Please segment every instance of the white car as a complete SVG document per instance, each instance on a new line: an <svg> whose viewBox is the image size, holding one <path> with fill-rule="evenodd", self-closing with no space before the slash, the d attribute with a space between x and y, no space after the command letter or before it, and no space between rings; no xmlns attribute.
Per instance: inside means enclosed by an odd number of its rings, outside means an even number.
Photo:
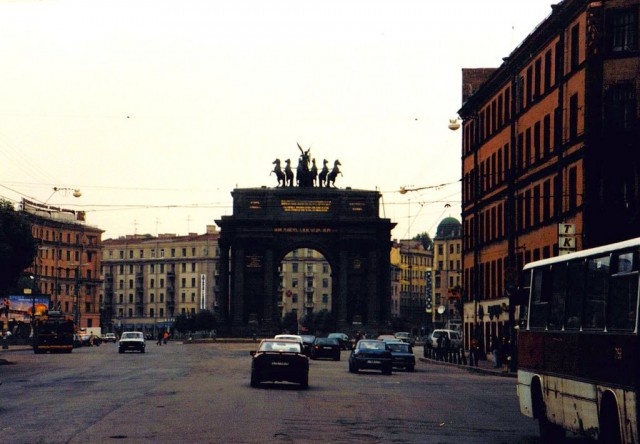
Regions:
<svg viewBox="0 0 640 444"><path fill-rule="evenodd" d="M301 335L285 334L279 334L274 336L274 339L289 340L297 341L301 344L301 348L305 347L304 346L304 342Z"/></svg>
<svg viewBox="0 0 640 444"><path fill-rule="evenodd" d="M117 339L114 333L105 333L102 338L103 342L113 342L113 343L117 342Z"/></svg>
<svg viewBox="0 0 640 444"><path fill-rule="evenodd" d="M123 332L118 343L118 349L119 353L123 353L128 350L136 350L142 353L145 353L145 340L142 332L131 331L133 332Z"/></svg>

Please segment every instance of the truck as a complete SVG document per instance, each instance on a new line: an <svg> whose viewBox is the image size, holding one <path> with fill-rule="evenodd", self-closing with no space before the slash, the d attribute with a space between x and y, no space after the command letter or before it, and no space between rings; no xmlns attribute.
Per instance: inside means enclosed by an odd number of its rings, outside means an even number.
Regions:
<svg viewBox="0 0 640 444"><path fill-rule="evenodd" d="M49 311L34 320L33 329L33 347L34 353L39 354L48 352L55 353L71 353L73 349L74 327L73 319L65 315L58 311Z"/></svg>

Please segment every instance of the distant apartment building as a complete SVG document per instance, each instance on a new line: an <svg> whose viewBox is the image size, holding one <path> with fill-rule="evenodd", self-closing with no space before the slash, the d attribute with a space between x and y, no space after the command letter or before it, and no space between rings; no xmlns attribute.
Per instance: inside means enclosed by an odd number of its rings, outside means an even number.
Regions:
<svg viewBox="0 0 640 444"><path fill-rule="evenodd" d="M37 252L33 263L29 269L24 270L33 276L34 282L41 294L50 298L50 309L59 310L73 317L77 328L100 327L100 291L102 284L100 273L101 255L101 238L103 231L86 223L84 212L60 208L23 199L21 203L21 210L31 223L33 236L37 243Z"/></svg>
<svg viewBox="0 0 640 444"><path fill-rule="evenodd" d="M462 327L462 224L457 218L448 217L439 222L433 242L433 252L432 291L433 302L432 309L427 311L431 316L435 328L444 328L457 329Z"/></svg>
<svg viewBox="0 0 640 444"><path fill-rule="evenodd" d="M399 275L399 303L391 308L397 312L399 317L408 322L415 335L429 323L426 311L427 281L427 271L433 268L433 252L425 248L421 240L406 239L393 242L392 252L397 248L399 255L398 271ZM394 298L397 303L398 298Z"/></svg>
<svg viewBox="0 0 640 444"><path fill-rule="evenodd" d="M320 252L309 248L300 248L292 251L285 256L281 263L280 270L279 292L281 297L278 303L281 317L290 312L294 312L299 319L306 315L310 315L323 310L331 311L332 281L331 267Z"/></svg>
<svg viewBox="0 0 640 444"><path fill-rule="evenodd" d="M101 272L104 278L102 293L105 326L108 330L139 329L149 332L169 326L176 316L181 314L194 315L201 310L215 310L218 298L218 270L219 252L218 243L219 233L214 226L208 226L205 234L191 233L187 235L163 234L157 236L145 235L131 235L103 241Z"/></svg>
<svg viewBox="0 0 640 444"><path fill-rule="evenodd" d="M640 235L640 163L638 155L640 128L638 121L638 92L640 88L639 15L640 0L565 0L552 6L551 14L494 70L463 69L463 104L458 113L462 120L462 199L464 324L466 345L474 335L487 347L489 338L509 334L517 307L511 303L523 264L531 261L635 237Z"/></svg>

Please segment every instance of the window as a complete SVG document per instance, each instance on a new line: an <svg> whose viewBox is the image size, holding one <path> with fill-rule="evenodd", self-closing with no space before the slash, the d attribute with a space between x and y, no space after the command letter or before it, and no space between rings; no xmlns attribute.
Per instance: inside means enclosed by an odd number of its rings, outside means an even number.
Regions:
<svg viewBox="0 0 640 444"><path fill-rule="evenodd" d="M608 284L610 258L606 256L589 259L587 266L587 271L583 327L590 329L604 329L605 321L605 303L607 299L609 289Z"/></svg>
<svg viewBox="0 0 640 444"><path fill-rule="evenodd" d="M638 32L637 19L637 13L633 10L621 10L611 9L608 14L608 24L610 40L610 50L613 52L620 52L635 51L637 48L637 36Z"/></svg>
<svg viewBox="0 0 640 444"><path fill-rule="evenodd" d="M636 311L638 292L638 274L637 267L638 257L637 253L629 252L618 254L614 259L616 266L615 274L612 275L610 292L607 307L607 328L613 330L622 330L631 331L635 329L637 313Z"/></svg>
<svg viewBox="0 0 640 444"><path fill-rule="evenodd" d="M633 83L621 83L610 87L606 94L606 107L605 114L607 121L607 128L613 130L627 130L633 128L636 120L636 98L635 87Z"/></svg>
<svg viewBox="0 0 640 444"><path fill-rule="evenodd" d="M571 71L576 70L579 64L580 39L580 29L579 24L577 24L571 28L571 51L570 55Z"/></svg>
<svg viewBox="0 0 640 444"><path fill-rule="evenodd" d="M578 134L578 97L577 93L572 95L571 96L569 102L569 137L571 141L576 138Z"/></svg>

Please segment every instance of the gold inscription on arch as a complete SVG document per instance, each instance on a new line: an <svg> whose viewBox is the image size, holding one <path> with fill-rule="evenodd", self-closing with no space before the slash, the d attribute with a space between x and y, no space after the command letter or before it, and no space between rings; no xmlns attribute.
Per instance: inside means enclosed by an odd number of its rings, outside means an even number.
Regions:
<svg viewBox="0 0 640 444"><path fill-rule="evenodd" d="M301 233L313 234L324 233L331 233L335 231L330 228L318 228L310 227L306 228L294 227L277 227L273 229L275 233L294 233L298 234Z"/></svg>
<svg viewBox="0 0 640 444"><path fill-rule="evenodd" d="M322 213L326 213L330 210L331 204L331 200L298 200L285 199L281 200L281 208L286 212L303 212Z"/></svg>

